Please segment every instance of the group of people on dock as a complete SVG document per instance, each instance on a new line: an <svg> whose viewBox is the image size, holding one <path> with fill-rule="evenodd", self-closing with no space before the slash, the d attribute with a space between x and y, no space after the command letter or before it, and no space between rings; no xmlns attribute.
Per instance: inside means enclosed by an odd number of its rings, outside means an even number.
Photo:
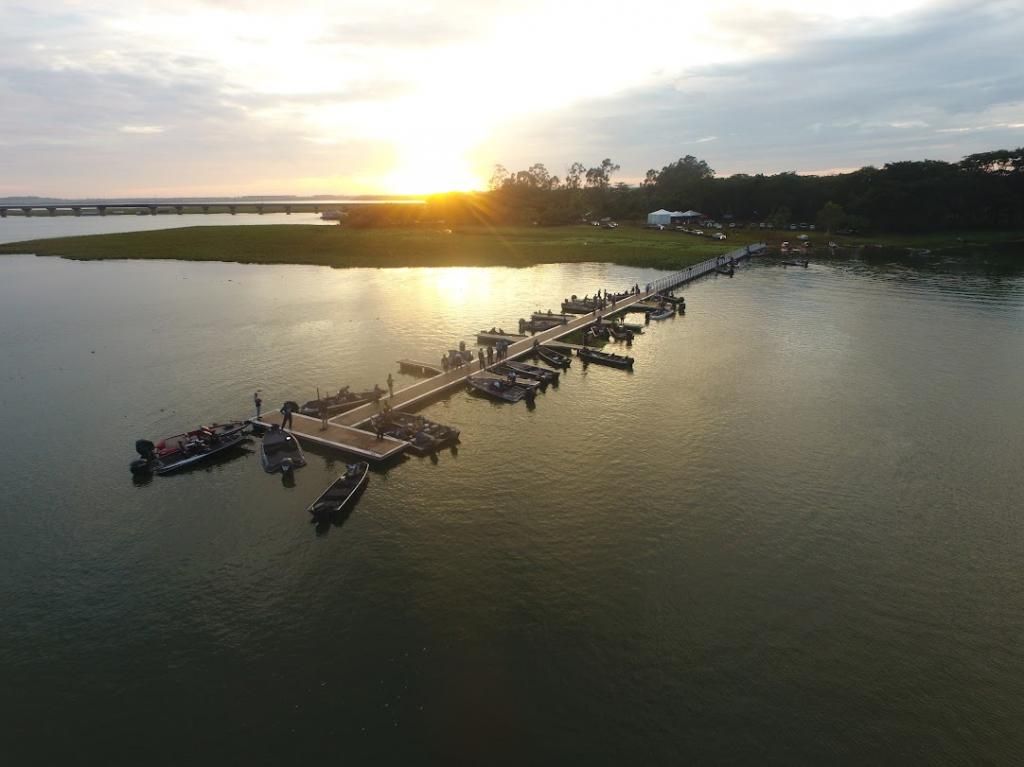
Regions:
<svg viewBox="0 0 1024 767"><path fill-rule="evenodd" d="M509 345L507 341L500 340L493 346L481 347L476 350L475 359L473 351L465 349L465 342L461 342L459 350L452 350L442 355L441 366L444 373L459 369L476 361L481 370L499 360L503 359Z"/></svg>

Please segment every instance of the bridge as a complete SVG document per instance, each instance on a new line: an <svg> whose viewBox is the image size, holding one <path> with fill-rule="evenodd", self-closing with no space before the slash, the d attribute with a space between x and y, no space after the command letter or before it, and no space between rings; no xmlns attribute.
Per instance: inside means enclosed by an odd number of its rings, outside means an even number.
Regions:
<svg viewBox="0 0 1024 767"><path fill-rule="evenodd" d="M233 215L241 213L259 214L280 213L321 213L343 210L353 206L385 202L397 204L422 204L421 200L356 200L348 199L326 200L230 200L218 199L160 200L127 199L123 200L84 200L6 203L0 203L0 219L10 215L30 217L37 214L52 216L65 215L79 216L189 214L229 213Z"/></svg>
<svg viewBox="0 0 1024 767"><path fill-rule="evenodd" d="M330 418L325 429L320 419L294 413L291 431L301 439L377 461L385 460L401 453L408 443L388 437L377 440L375 436L361 429L380 409L385 401L395 410L407 410L422 406L453 389L466 386L467 378L504 361L496 359L493 365L472 363L444 372L395 391L393 395L377 403L370 403ZM676 288L717 270L727 264L762 253L766 248L765 243L757 243L698 263L656 280L638 293L628 295L594 314L582 315L566 323L513 342L507 349L506 359L515 359L531 353L535 343L560 345L559 339L591 325L601 319L631 311L646 310L643 305L659 293ZM282 423L280 412L268 412L252 422L264 427Z"/></svg>

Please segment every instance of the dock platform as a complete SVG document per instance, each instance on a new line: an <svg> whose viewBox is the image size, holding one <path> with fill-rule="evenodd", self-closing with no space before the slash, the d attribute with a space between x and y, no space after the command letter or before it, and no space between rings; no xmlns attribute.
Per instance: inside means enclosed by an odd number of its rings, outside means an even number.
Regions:
<svg viewBox="0 0 1024 767"><path fill-rule="evenodd" d="M464 388L469 377L502 362L496 359L490 366L475 362L430 377L394 391L393 395L363 405L328 419L328 429L321 431L321 419L294 414L292 430L300 439L366 457L370 460L385 460L404 451L409 443L389 437L377 440L375 435L356 428L381 411L386 403L395 411L408 411L457 389ZM653 298L658 292L676 287L712 272L731 258L742 259L764 251L764 244L760 243L722 256L715 257L668 275L648 285L646 290L617 300L615 306L608 305L598 313L602 318L619 313ZM539 332L531 337L512 334L494 335L484 332L479 335L509 342L505 359L512 360L532 353L534 344L572 351L584 348L579 345L564 343L560 339L595 322L597 315L588 313L548 330ZM257 423L266 426L281 422L280 413L266 413Z"/></svg>
<svg viewBox="0 0 1024 767"><path fill-rule="evenodd" d="M443 374L441 366L409 359L401 359L397 361L400 372L426 377L431 377Z"/></svg>
<svg viewBox="0 0 1024 767"><path fill-rule="evenodd" d="M289 431L297 437L300 442L308 442L348 452L373 461L385 461L403 452L408 446L407 442L386 436L378 440L375 435L349 426L329 421L326 429L322 430L322 423L320 419L293 413L292 426ZM252 422L267 428L275 424L280 426L283 417L279 412L263 413L261 418Z"/></svg>

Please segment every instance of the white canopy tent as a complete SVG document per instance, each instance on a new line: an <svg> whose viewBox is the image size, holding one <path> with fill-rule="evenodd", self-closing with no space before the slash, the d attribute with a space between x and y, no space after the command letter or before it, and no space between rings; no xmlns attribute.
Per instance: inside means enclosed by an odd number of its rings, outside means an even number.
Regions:
<svg viewBox="0 0 1024 767"><path fill-rule="evenodd" d="M656 211L649 213L647 217L647 224L654 226L660 225L665 226L670 225L673 217L683 215L678 212L671 212L664 209L661 209Z"/></svg>

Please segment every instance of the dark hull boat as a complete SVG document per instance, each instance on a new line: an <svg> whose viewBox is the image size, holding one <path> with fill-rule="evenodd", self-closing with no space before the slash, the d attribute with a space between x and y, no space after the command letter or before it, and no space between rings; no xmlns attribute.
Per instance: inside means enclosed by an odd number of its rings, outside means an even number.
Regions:
<svg viewBox="0 0 1024 767"><path fill-rule="evenodd" d="M578 356L586 363L591 363L623 369L632 369L634 363L634 359L630 357L588 349L588 348L578 350Z"/></svg>
<svg viewBox="0 0 1024 767"><path fill-rule="evenodd" d="M225 424L216 424L201 427L189 432L164 438L155 443L145 440L138 440L135 446L140 458L130 463L130 469L133 474L165 474L194 465L235 446L247 439L245 422L232 422Z"/></svg>
<svg viewBox="0 0 1024 767"><path fill-rule="evenodd" d="M565 324L558 320L530 320L520 319L519 324L519 328L520 332L529 332L533 333L540 332Z"/></svg>
<svg viewBox="0 0 1024 767"><path fill-rule="evenodd" d="M559 376L559 372L550 370L529 364L511 360L505 362L505 366L516 372L516 374L525 377L534 379L544 384L553 383L557 386Z"/></svg>
<svg viewBox="0 0 1024 767"><path fill-rule="evenodd" d="M321 407L326 405L328 417L343 413L365 404L370 401L369 393L351 393L346 386L336 394L318 399L308 401L299 408L299 413L313 417L321 417Z"/></svg>
<svg viewBox="0 0 1024 767"><path fill-rule="evenodd" d="M568 301L561 304L562 312L566 314L585 314L592 313L597 305L589 301Z"/></svg>
<svg viewBox="0 0 1024 767"><path fill-rule="evenodd" d="M632 331L620 325L612 324L608 326L609 333L617 340L632 341L634 335Z"/></svg>
<svg viewBox="0 0 1024 767"><path fill-rule="evenodd" d="M391 411L387 415L381 414L371 418L366 429L374 433L383 418L384 422L383 434L408 442L412 451L419 455L428 455L444 448L459 443L460 430L434 422L413 414Z"/></svg>
<svg viewBox="0 0 1024 767"><path fill-rule="evenodd" d="M569 321L576 318L567 314L555 314L549 310L546 312L533 312L530 318L535 321L541 321L554 322L560 324L565 324Z"/></svg>
<svg viewBox="0 0 1024 767"><path fill-rule="evenodd" d="M300 446L296 438L288 431L280 428L275 424L263 437L260 450L260 459L265 472L272 473L281 471L286 473L305 465L305 460Z"/></svg>
<svg viewBox="0 0 1024 767"><path fill-rule="evenodd" d="M471 391L500 401L511 402L517 402L524 399L530 402L536 397L534 391L517 385L494 379L469 377L467 381Z"/></svg>
<svg viewBox="0 0 1024 767"><path fill-rule="evenodd" d="M310 506L307 510L317 519L329 518L350 508L356 501L368 482L369 465L366 461L347 465L346 472L333 482Z"/></svg>
<svg viewBox="0 0 1024 767"><path fill-rule="evenodd" d="M556 368L567 369L571 364L571 358L567 356L546 348L541 347L536 349L536 354L539 359Z"/></svg>
<svg viewBox="0 0 1024 767"><path fill-rule="evenodd" d="M673 317L676 313L674 308L664 308L649 315L651 320L664 320Z"/></svg>
<svg viewBox="0 0 1024 767"><path fill-rule="evenodd" d="M492 376L499 376L503 381L534 392L538 389L545 391L547 387L547 382L525 376L503 363L491 367L487 372ZM486 379L489 377L486 373L482 378Z"/></svg>

